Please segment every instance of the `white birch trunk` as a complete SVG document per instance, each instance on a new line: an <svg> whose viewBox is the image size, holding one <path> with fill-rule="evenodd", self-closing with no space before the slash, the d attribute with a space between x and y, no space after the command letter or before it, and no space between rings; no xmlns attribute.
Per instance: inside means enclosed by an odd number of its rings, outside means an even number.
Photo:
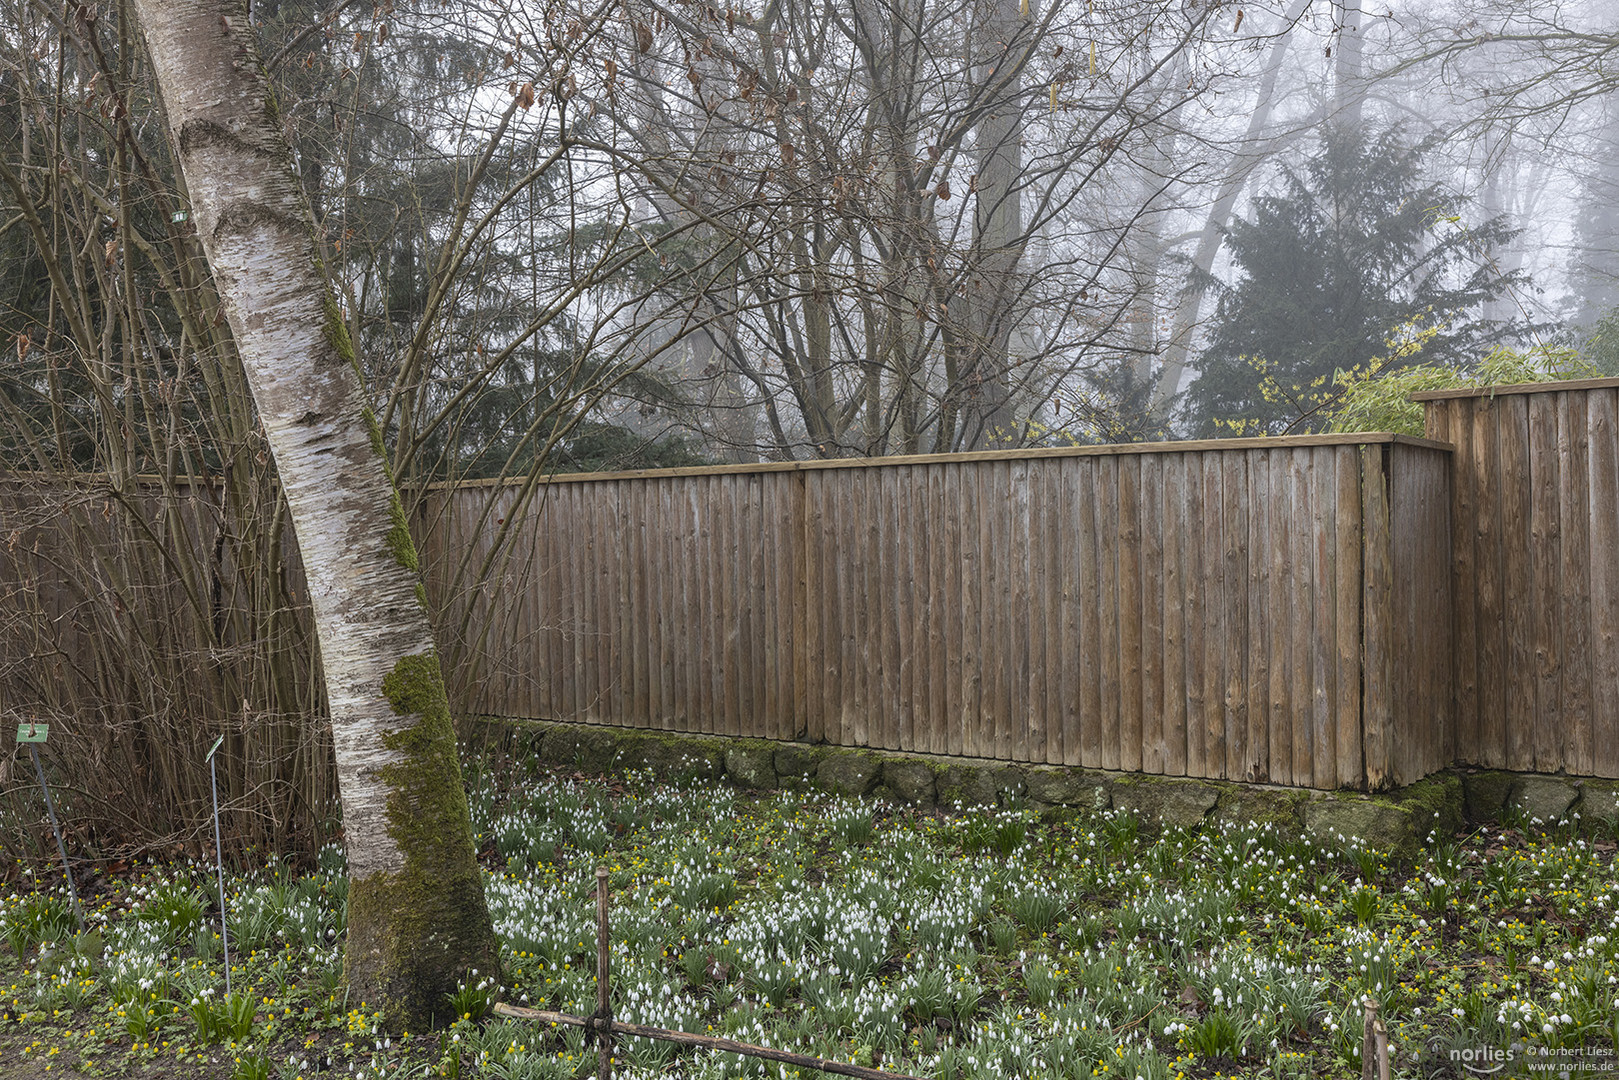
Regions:
<svg viewBox="0 0 1619 1080"><path fill-rule="evenodd" d="M350 873L346 971L352 1000L382 1011L390 1025L421 1029L469 967L492 972L498 959L475 856L442 679L421 594L416 555L390 478L344 324L320 269L311 215L298 184L242 3L225 0L136 0L200 241L207 256L278 470L303 556L330 704Z"/></svg>

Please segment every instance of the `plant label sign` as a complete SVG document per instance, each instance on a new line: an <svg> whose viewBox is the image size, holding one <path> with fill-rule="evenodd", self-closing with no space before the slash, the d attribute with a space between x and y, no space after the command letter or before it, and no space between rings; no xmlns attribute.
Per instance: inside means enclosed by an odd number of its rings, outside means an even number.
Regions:
<svg viewBox="0 0 1619 1080"><path fill-rule="evenodd" d="M47 739L49 724L35 721L27 721L19 724L17 734L17 743L44 743Z"/></svg>

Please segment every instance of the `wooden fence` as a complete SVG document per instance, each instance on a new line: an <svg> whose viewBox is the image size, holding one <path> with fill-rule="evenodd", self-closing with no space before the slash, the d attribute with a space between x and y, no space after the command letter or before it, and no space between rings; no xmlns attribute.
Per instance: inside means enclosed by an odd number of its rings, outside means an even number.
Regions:
<svg viewBox="0 0 1619 1080"><path fill-rule="evenodd" d="M750 736L1328 788L1402 785L1448 763L1453 757L1449 686L1449 450L1440 444L1383 434L1156 444L557 477L520 508L519 488L478 485L434 492L421 504L424 562L447 623L473 629L451 678L452 697L463 712ZM473 589L446 596L450 566L482 557L498 527L518 529L517 553Z"/></svg>
<svg viewBox="0 0 1619 1080"><path fill-rule="evenodd" d="M1453 444L1454 592L1453 636L1457 756L1467 763L1518 770L1619 777L1619 378L1414 395L1425 404L1427 435Z"/></svg>

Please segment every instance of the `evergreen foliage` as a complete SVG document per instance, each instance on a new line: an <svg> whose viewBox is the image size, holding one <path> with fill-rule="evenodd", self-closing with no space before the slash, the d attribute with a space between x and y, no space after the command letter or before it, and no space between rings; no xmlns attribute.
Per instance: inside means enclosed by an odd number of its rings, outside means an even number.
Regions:
<svg viewBox="0 0 1619 1080"><path fill-rule="evenodd" d="M1227 241L1239 278L1221 287L1216 322L1187 402L1190 425L1198 435L1296 432L1320 426L1320 409L1337 373L1349 372L1386 352L1386 338L1426 326L1422 353L1429 363L1466 368L1491 346L1523 333L1522 323L1486 321L1477 313L1481 305L1525 283L1518 272L1504 274L1483 254L1515 235L1500 218L1470 226L1467 204L1423 176L1424 143L1409 144L1397 128L1370 136L1357 129L1327 128L1316 151L1299 169L1284 168L1280 193L1255 198L1250 218L1233 223Z"/></svg>

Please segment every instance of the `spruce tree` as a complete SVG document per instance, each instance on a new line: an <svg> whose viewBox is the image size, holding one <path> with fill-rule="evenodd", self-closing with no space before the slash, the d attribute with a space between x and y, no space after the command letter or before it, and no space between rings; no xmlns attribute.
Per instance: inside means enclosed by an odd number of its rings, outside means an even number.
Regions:
<svg viewBox="0 0 1619 1080"><path fill-rule="evenodd" d="M1221 286L1216 318L1188 397L1188 421L1199 435L1229 434L1233 429L1216 421L1247 421L1246 432L1313 431L1310 412L1330 390L1334 375L1387 353L1386 340L1406 327L1438 328L1419 355L1423 362L1468 366L1492 344L1517 337L1524 329L1520 322L1487 321L1478 313L1482 304L1523 283L1519 274L1502 274L1484 254L1515 235L1502 218L1478 222L1469 203L1424 176L1425 143L1409 144L1396 128L1369 135L1363 128L1326 128L1314 153L1298 168L1283 169L1279 192L1255 199L1249 217L1233 222L1227 240L1237 280Z"/></svg>

